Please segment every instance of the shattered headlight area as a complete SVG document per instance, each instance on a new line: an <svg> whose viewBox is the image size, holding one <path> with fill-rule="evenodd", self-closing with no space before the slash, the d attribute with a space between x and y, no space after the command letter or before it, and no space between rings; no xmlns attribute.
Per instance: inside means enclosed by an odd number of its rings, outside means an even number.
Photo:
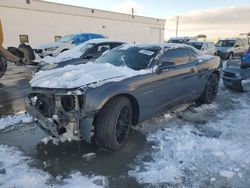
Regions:
<svg viewBox="0 0 250 188"><path fill-rule="evenodd" d="M45 93L41 92L37 93L36 92L30 94L26 100L26 107L28 112L37 119L40 128L48 134L54 137L58 137L66 133L69 140L80 140L81 136L79 127L80 125L80 119L84 118L85 116L83 109L82 109L84 101L84 95L78 95L71 93Z"/></svg>

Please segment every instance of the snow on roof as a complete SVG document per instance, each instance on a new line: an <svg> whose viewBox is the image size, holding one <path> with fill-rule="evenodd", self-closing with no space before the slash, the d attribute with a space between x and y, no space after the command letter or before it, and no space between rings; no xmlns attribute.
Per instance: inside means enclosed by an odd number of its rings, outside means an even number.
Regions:
<svg viewBox="0 0 250 188"><path fill-rule="evenodd" d="M48 56L44 57L41 61L44 63L53 64L53 63L57 63L68 60L73 59L80 58L83 53L83 48L87 46L88 45L94 44L98 44L107 42L114 43L126 43L121 41L111 39L101 38L99 39L92 39L85 42L69 50L63 52L58 55L59 56L54 57Z"/></svg>
<svg viewBox="0 0 250 188"><path fill-rule="evenodd" d="M121 43L125 43L127 42L112 39L104 38L99 38L97 39L92 39L85 42L86 43L90 43L95 44L107 42L113 42L116 43L114 42Z"/></svg>

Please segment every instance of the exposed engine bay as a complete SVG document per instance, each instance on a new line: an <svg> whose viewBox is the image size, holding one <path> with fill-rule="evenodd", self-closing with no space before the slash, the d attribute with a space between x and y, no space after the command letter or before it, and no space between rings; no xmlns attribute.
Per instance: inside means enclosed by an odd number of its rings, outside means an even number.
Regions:
<svg viewBox="0 0 250 188"><path fill-rule="evenodd" d="M83 139L88 142L91 142L91 138L93 135L92 125L93 119L90 115L85 113L83 109L84 95L73 95L42 93L31 93L26 100L27 110L37 119L41 129L51 136L57 138L62 135L66 134L70 140L81 140Z"/></svg>

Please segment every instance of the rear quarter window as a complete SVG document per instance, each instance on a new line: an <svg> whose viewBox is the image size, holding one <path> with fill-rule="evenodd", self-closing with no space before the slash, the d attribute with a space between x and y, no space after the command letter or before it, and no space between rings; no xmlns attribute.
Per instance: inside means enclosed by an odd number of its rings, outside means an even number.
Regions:
<svg viewBox="0 0 250 188"><path fill-rule="evenodd" d="M166 51L163 55L160 60L161 63L162 61L175 63L177 65L184 64L190 62L190 58L188 50L185 48L180 48L176 49L171 49Z"/></svg>

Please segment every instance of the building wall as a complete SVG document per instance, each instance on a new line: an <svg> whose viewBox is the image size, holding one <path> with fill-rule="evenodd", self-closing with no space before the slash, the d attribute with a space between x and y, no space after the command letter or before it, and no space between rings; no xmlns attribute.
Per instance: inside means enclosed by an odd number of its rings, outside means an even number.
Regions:
<svg viewBox="0 0 250 188"><path fill-rule="evenodd" d="M160 19L137 16L132 17L132 15L124 14L92 9L46 2L38 0L30 0L30 4L27 4L25 0L0 0L0 18L2 22L4 33L4 46L17 46L19 43L19 35L28 35L30 46L36 46L45 43L54 41L54 37L57 35L62 36L68 34L83 32L92 32L106 35L110 38L124 41L132 43L153 43L162 42L164 38L164 32L165 20Z"/></svg>

